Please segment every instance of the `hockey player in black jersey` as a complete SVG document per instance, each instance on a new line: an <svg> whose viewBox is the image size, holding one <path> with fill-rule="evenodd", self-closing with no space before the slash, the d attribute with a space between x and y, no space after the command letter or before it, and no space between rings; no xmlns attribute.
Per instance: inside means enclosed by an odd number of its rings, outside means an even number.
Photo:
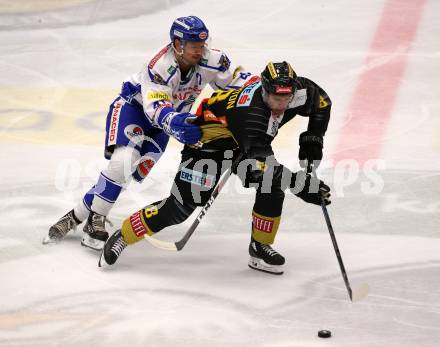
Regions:
<svg viewBox="0 0 440 347"><path fill-rule="evenodd" d="M255 201L252 213L252 234L249 249L250 259L248 264L251 268L275 274L283 274L284 257L272 248L281 218L282 207L286 190L288 189L306 202L319 205L322 199L329 204L330 188L322 182L301 171L293 173L275 160L271 144L281 127L297 115L308 117L308 128L300 136L299 158L302 165L312 162L317 166L322 158L323 138L327 128L330 116L331 102L325 91L312 81L303 77L297 77L289 63L281 63L269 63L261 75L261 80L236 90L214 92L210 98L203 101L198 109L196 122L202 129L202 146L186 145L182 152L182 158L171 193L167 198L151 204L126 219L121 228L105 244L100 260L113 265L125 247L142 239L145 234L152 235L171 225L180 223L187 219L197 206L204 206L209 199L217 181L223 172L229 169L234 161L233 172L239 175L245 187L252 187L256 189Z"/></svg>

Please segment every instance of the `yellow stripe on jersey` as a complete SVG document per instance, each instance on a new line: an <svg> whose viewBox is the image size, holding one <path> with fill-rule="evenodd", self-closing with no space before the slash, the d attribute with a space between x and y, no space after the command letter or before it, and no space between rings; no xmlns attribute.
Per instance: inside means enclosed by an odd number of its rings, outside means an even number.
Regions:
<svg viewBox="0 0 440 347"><path fill-rule="evenodd" d="M205 125L201 125L202 135L202 137L200 141L203 143L208 143L216 140L228 138L233 138L233 136L230 130L221 124L207 124Z"/></svg>

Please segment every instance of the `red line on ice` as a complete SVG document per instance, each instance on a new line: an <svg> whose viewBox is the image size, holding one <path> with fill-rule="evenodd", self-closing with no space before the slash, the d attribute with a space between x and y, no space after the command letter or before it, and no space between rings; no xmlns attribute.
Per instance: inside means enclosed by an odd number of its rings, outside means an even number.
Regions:
<svg viewBox="0 0 440 347"><path fill-rule="evenodd" d="M375 33L361 74L348 109L345 124L340 130L333 157L336 162L343 159L355 159L361 164L370 159L376 158L380 156L385 133L391 116L400 84L404 75L407 62L407 54L416 34L426 0L387 0L384 7L377 29Z"/></svg>

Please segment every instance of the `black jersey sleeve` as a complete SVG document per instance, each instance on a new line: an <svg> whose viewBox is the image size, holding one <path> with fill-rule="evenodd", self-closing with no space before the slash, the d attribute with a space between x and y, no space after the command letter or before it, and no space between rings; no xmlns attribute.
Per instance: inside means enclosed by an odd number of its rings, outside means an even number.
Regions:
<svg viewBox="0 0 440 347"><path fill-rule="evenodd" d="M324 136L327 129L330 118L330 114L332 102L326 92L318 85L314 82L304 77L297 77L299 88L307 88L307 98L305 104L298 113L309 118L308 126L307 130L317 135Z"/></svg>

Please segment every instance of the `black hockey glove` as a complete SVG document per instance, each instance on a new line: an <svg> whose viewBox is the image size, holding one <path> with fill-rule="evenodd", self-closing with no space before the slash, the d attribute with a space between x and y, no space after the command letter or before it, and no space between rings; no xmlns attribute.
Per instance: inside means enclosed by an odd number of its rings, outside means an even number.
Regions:
<svg viewBox="0 0 440 347"><path fill-rule="evenodd" d="M328 186L322 181L313 177L309 174L302 171L300 171L294 174L294 179L292 179L291 192L306 202L318 205L321 205L321 201L324 201L325 205L330 205L330 187Z"/></svg>
<svg viewBox="0 0 440 347"><path fill-rule="evenodd" d="M301 133L299 139L299 145L300 147L298 156L300 161L300 166L303 168L309 164L313 163L316 169L319 165L322 159L323 155L322 148L323 150L323 137L319 135L314 134L308 131L304 131L306 132Z"/></svg>

